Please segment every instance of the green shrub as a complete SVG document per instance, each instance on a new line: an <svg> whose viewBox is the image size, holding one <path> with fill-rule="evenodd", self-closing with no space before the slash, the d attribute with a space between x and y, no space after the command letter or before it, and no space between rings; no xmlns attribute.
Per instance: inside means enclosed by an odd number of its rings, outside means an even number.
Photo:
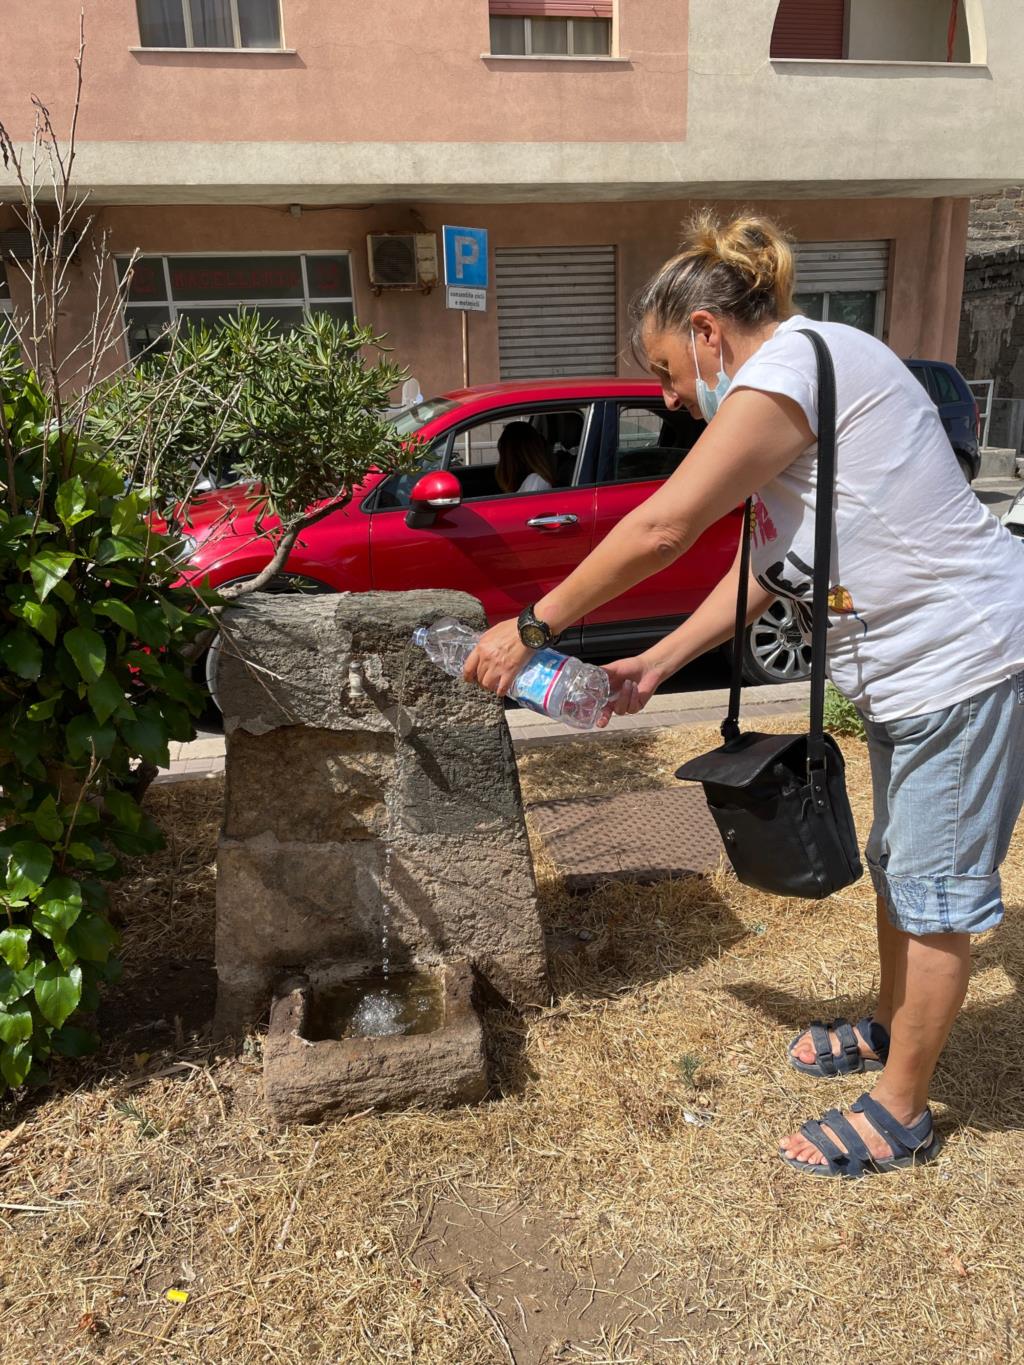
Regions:
<svg viewBox="0 0 1024 1365"><path fill-rule="evenodd" d="M0 718L0 1091L42 1078L51 1054L81 1055L97 1043L82 1019L96 1009L100 984L117 976L117 935L109 920L106 882L119 874L118 855L136 856L159 847L161 837L132 794L136 763L168 764L168 740L189 740L204 697L188 678L181 650L211 622L196 606L196 596L169 586L178 577L174 543L151 529L149 493L140 487L125 491L124 479L102 449L82 436L24 366L15 347L0 349L0 682L4 700Z"/></svg>
<svg viewBox="0 0 1024 1365"><path fill-rule="evenodd" d="M857 708L840 693L831 683L826 683L824 704L824 727L835 736L849 736L863 739L865 735L863 720Z"/></svg>

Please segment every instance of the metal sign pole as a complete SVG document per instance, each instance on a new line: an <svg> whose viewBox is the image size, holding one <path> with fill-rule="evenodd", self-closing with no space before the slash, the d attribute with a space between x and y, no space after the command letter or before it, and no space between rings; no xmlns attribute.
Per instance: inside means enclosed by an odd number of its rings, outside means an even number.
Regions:
<svg viewBox="0 0 1024 1365"><path fill-rule="evenodd" d="M465 388L469 387L470 382L469 359L468 322L468 311L463 310L461 315L462 317L462 340L463 362L463 383Z"/></svg>

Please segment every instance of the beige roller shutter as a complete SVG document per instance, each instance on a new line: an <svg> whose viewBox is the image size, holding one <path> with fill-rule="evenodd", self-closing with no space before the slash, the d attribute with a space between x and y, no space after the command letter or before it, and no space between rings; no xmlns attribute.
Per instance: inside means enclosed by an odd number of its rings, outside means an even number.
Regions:
<svg viewBox="0 0 1024 1365"><path fill-rule="evenodd" d="M614 246L573 247L499 248L494 255L498 318L500 373L502 379L615 375L617 352L615 253Z"/></svg>
<svg viewBox="0 0 1024 1365"><path fill-rule="evenodd" d="M796 289L798 293L871 290L881 291L887 288L889 261L889 241L798 243L796 247Z"/></svg>

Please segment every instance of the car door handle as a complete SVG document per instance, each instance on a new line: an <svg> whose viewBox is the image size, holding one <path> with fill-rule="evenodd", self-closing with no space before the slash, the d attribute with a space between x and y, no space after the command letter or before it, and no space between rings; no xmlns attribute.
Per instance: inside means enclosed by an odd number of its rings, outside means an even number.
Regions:
<svg viewBox="0 0 1024 1365"><path fill-rule="evenodd" d="M578 517L574 514L553 514L528 519L525 523L527 527L538 529L556 529L563 526L578 524Z"/></svg>

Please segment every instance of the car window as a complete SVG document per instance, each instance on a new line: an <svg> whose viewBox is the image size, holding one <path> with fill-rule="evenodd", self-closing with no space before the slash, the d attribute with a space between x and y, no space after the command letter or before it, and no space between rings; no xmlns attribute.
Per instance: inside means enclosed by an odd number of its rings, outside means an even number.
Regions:
<svg viewBox="0 0 1024 1365"><path fill-rule="evenodd" d="M442 466L449 435L445 433L429 445L423 453L416 472L394 475L382 482L377 491L372 504L374 510L409 507L411 489L422 474L438 469Z"/></svg>
<svg viewBox="0 0 1024 1365"><path fill-rule="evenodd" d="M610 481L625 482L666 478L672 473L695 443L704 429L704 423L693 418L685 411L670 413L663 403L654 400L643 402L634 401L617 405L617 420L614 438L614 449L607 476Z"/></svg>
<svg viewBox="0 0 1024 1365"><path fill-rule="evenodd" d="M930 396L932 395L927 372L927 367L919 364L914 366L907 366L911 373Z"/></svg>
<svg viewBox="0 0 1024 1365"><path fill-rule="evenodd" d="M520 489L504 490L499 487L496 476L499 457L499 442L505 429L515 424L526 424L540 437L536 448L540 451L537 470L523 464L521 483L530 480L527 492L547 491L541 484L556 488L569 487L572 483L580 449L587 427L589 403L560 408L522 409L490 414L460 431L454 437L449 466L462 483L464 499L513 495Z"/></svg>
<svg viewBox="0 0 1024 1365"><path fill-rule="evenodd" d="M951 375L944 369L937 366L931 366L931 374L936 402L942 404L963 402L964 400L957 387Z"/></svg>

